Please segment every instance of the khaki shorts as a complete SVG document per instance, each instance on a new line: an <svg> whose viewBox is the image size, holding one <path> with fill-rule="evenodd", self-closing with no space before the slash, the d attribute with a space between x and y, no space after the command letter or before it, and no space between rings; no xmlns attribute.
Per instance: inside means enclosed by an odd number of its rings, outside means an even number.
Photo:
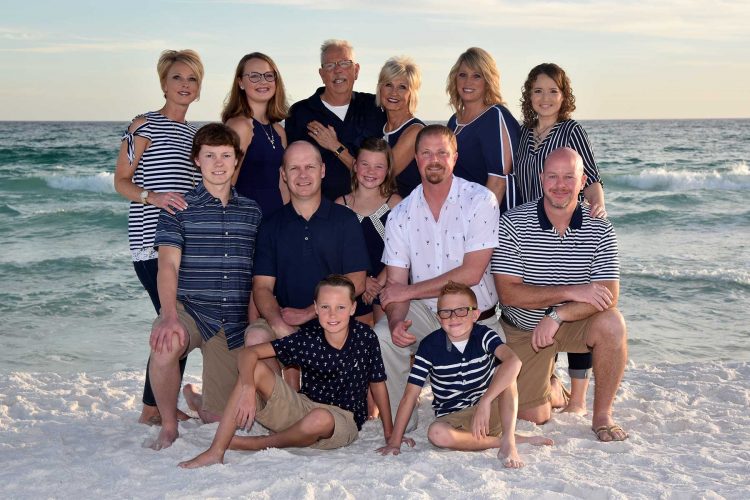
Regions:
<svg viewBox="0 0 750 500"><path fill-rule="evenodd" d="M445 423L456 429L460 429L470 432L472 431L472 419L478 406L474 405L452 413L435 418L435 422ZM491 406L489 429L489 435L494 436L500 436L502 433L502 428L498 401L494 400Z"/></svg>
<svg viewBox="0 0 750 500"><path fill-rule="evenodd" d="M314 402L304 395L296 392L277 374L272 396L265 403L260 396L256 393L257 408L255 420L273 432L280 432L290 427L304 417L314 409L319 408L329 411L334 418L335 426L331 437L320 440L310 447L320 449L333 449L347 446L358 438L358 430L352 412L340 408L336 406Z"/></svg>
<svg viewBox="0 0 750 500"><path fill-rule="evenodd" d="M516 354L522 362L522 367L517 379L519 402L519 410L532 408L543 405L551 400L551 391L550 378L553 373L556 354L560 352L581 353L592 351L584 342L593 316L586 319L573 322L566 322L562 324L555 335L553 344L537 352L532 349L531 342L532 333L515 327L502 320L502 326L506 336L506 343Z"/></svg>
<svg viewBox="0 0 750 500"><path fill-rule="evenodd" d="M203 358L202 387L202 408L211 413L218 415L222 414L238 378L237 356L240 349L228 350L225 334L222 328L214 337L205 342L202 337L194 319L178 300L177 305L178 318L185 328L188 334L188 344L181 358L183 358L196 348L200 348ZM161 319L157 318L154 324Z"/></svg>

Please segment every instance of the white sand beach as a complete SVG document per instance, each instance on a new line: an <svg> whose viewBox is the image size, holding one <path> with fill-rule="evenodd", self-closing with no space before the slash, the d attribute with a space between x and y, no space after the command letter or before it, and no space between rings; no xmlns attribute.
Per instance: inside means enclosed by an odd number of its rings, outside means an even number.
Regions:
<svg viewBox="0 0 750 500"><path fill-rule="evenodd" d="M396 457L382 457L373 451L383 442L380 422L368 422L353 446L333 451L273 449L254 453L228 451L225 464L197 470L180 470L176 463L194 456L208 446L218 424L200 425L194 420L180 424L180 437L171 448L158 452L144 447L156 434L158 429L137 424L142 371L122 371L106 376L13 373L0 379L0 497L7 498L281 498L285 499L360 498L748 498L750 482L750 363L697 362L654 366L630 363L615 406L615 418L631 435L625 443L597 443L587 417L557 413L551 423L538 427L521 421L518 432L547 435L555 440L554 447L519 446L527 466L520 471L504 469L492 451L469 453L443 451L431 446L426 440L426 427L432 419L428 396L422 398L419 429L411 435L418 445ZM264 432L257 424L252 434ZM199 382L190 375L186 381Z"/></svg>

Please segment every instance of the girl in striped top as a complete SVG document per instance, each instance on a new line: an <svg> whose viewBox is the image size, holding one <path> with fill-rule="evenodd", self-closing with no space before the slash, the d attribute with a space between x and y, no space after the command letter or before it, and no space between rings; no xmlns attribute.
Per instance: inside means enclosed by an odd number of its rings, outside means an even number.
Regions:
<svg viewBox="0 0 750 500"><path fill-rule="evenodd" d="M571 116L576 107L570 81L563 69L552 63L543 63L533 68L525 81L521 100L523 119L520 142L514 165L516 179L523 203L530 202L542 197L540 174L547 156L554 150L561 147L569 147L577 151L583 159L586 184L582 194L590 206L591 217L606 218L603 188L600 176L586 132ZM582 414L586 413L586 395L592 362L591 353L568 353L571 388L570 400L564 411Z"/></svg>
<svg viewBox="0 0 750 500"><path fill-rule="evenodd" d="M201 178L191 159L191 146L196 129L184 120L190 104L198 99L204 71L199 55L191 50L165 50L161 55L157 64L157 70L165 100L164 106L157 111L149 112L134 118L123 137L115 171L115 190L130 201L128 228L131 256L137 276L150 297L158 315L160 308L157 286L158 255L154 247L154 237L160 210L164 209L170 213L186 208L183 193L194 188ZM139 422L152 424L159 422L159 415L150 385L147 369L143 398L144 407ZM184 373L184 359L180 366Z"/></svg>

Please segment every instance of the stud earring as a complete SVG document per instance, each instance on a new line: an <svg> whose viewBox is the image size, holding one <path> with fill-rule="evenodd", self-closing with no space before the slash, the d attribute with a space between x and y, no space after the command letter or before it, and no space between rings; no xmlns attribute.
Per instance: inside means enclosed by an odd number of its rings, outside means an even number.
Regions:
<svg viewBox="0 0 750 500"><path fill-rule="evenodd" d="M242 90L245 90L244 86L240 86L241 91Z"/></svg>

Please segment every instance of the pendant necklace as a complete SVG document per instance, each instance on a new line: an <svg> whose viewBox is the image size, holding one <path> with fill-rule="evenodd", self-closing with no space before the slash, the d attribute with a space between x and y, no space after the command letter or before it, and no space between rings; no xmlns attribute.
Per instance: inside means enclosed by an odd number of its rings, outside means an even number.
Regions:
<svg viewBox="0 0 750 500"><path fill-rule="evenodd" d="M269 134L266 130L264 125L260 122L258 122L261 126L262 129L273 149L275 150L275 140L273 136L273 125L269 123L270 132L271 130L270 136Z"/></svg>

